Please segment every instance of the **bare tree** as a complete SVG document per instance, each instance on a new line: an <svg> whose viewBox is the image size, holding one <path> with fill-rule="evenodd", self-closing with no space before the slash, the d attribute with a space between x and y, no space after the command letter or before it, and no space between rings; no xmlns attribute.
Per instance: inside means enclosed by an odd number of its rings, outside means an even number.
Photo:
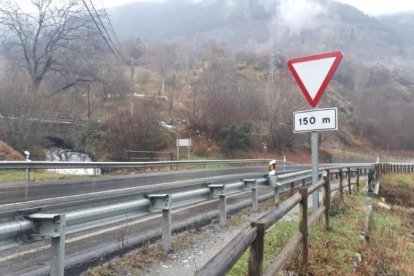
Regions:
<svg viewBox="0 0 414 276"><path fill-rule="evenodd" d="M32 14L25 12L14 2L6 0L0 2L0 25L2 25L5 39L4 43L5 49L9 56L14 56L15 60L20 63L30 77L31 83L30 89L32 93L37 94L47 75L53 73L59 75L68 75L66 65L70 53L76 49L76 43L80 40L90 40L94 28L88 28L90 21L85 12L84 6L76 0L68 0L63 3L51 0L30 0L35 10ZM67 89L79 81L86 81L77 77L72 78L62 85L62 89Z"/></svg>

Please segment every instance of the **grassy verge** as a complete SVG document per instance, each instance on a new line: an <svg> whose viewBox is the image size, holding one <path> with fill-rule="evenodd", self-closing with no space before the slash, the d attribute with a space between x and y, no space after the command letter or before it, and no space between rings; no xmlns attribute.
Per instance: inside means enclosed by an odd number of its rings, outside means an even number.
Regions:
<svg viewBox="0 0 414 276"><path fill-rule="evenodd" d="M414 175L394 175L383 179L382 188L382 201L392 205L391 210L378 207L376 202L370 216L367 210L366 192L355 195L346 196L343 203L336 199L332 204L331 215L331 230L327 232L323 230L323 224L321 220L309 230L309 259L307 275L414 275L414 183ZM273 260L298 228L298 222L287 222L281 221L268 231L265 238L265 248L264 271L266 271ZM245 275L247 270L248 253L245 253L238 263L234 266L228 275ZM284 269L295 274L300 274L299 269L300 253L298 249L287 263Z"/></svg>
<svg viewBox="0 0 414 276"><path fill-rule="evenodd" d="M309 241L310 245L309 254L309 265L308 269L309 275L325 275L342 273L347 274L353 272L353 260L356 252L360 251L362 245L360 237L360 232L363 227L364 215L363 209L364 205L364 197L361 195L354 195L346 198L344 204L335 199L332 205L331 216L331 231L327 232L323 231L323 225L322 221L317 222L310 230L309 235ZM265 239L264 266L264 271L266 271L284 246L298 229L298 221L280 221L267 232ZM248 260L248 252L246 252L240 260L232 269L228 275L242 275L246 273ZM299 265L299 250L297 250L285 267L285 270L290 271L297 272Z"/></svg>
<svg viewBox="0 0 414 276"><path fill-rule="evenodd" d="M31 182L40 181L56 180L69 179L83 178L86 176L74 175L69 175L57 174L52 172L48 172L44 170L32 170L30 173L30 178ZM21 182L25 182L26 180L25 170L1 170L0 173L0 183L8 183Z"/></svg>
<svg viewBox="0 0 414 276"><path fill-rule="evenodd" d="M216 163L218 164L200 165L193 165L189 167L193 170L202 169L225 169L230 168L232 167L228 164L224 164ZM191 160L219 160L224 158L221 156L206 157L202 156L198 156L194 154L191 154L190 159Z"/></svg>
<svg viewBox="0 0 414 276"><path fill-rule="evenodd" d="M390 210L376 206L370 218L370 237L369 248L367 254L367 263L371 264L367 268L366 272L370 274L381 275L414 275L414 178L414 174L394 174L386 176L382 179L381 184L380 200L387 205L392 206Z"/></svg>

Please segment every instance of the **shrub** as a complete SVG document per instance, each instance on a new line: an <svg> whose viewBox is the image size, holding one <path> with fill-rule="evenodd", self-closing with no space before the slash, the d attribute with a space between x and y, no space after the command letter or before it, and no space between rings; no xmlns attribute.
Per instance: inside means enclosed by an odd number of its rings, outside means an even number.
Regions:
<svg viewBox="0 0 414 276"><path fill-rule="evenodd" d="M234 125L230 125L229 127L225 128L221 131L221 140L223 141L221 145L223 150L227 152L234 151L248 151L253 144L253 134L252 125L249 123L244 123L242 126L238 127Z"/></svg>

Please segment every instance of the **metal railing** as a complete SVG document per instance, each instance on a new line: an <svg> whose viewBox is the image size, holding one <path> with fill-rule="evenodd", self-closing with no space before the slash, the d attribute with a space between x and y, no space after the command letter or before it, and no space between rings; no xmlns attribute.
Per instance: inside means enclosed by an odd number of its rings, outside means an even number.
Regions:
<svg viewBox="0 0 414 276"><path fill-rule="evenodd" d="M241 257L245 251L249 248L248 275L260 276L261 275L274 275L279 272L297 247L300 246L302 255L301 266L304 267L308 261L308 230L323 214L325 223L325 229L329 229L329 213L331 193L335 191L339 191L341 200L343 199L344 191L344 174L347 175L348 193L352 194L352 174L356 175L355 185L359 191L359 179L362 172L366 173L371 166L367 164L354 167L338 167L322 171L322 177L319 182L307 187L307 181L311 177L309 171L280 175L276 177L280 181L274 181L275 191L279 188L290 184L290 188L293 192L297 183L299 180L302 186L298 188L298 192L282 203L276 208L255 221L249 226L245 228L218 253L199 271L197 275L225 275ZM299 205L299 231L295 233L288 243L283 248L275 260L270 266L267 272L263 274L264 237L265 231L279 221L297 205ZM322 206L313 211L312 215L308 218L308 196L321 188L324 189ZM332 188L331 184L331 179L334 173L339 180L339 187ZM280 193L275 192L275 195Z"/></svg>
<svg viewBox="0 0 414 276"><path fill-rule="evenodd" d="M193 160L171 161L161 161L139 162L70 162L48 161L0 161L0 169L26 169L26 182L30 182L31 178L30 171L32 169L103 169L136 168L145 168L168 167L172 170L176 167L178 169L183 166L188 166L201 165L205 168L209 165L223 164L230 165L262 165L268 163L271 159L235 159L231 160ZM292 162L282 161L275 161L284 166ZM96 170L94 170L94 174L96 174Z"/></svg>
<svg viewBox="0 0 414 276"><path fill-rule="evenodd" d="M227 184L213 183L179 185L159 185L149 191L140 187L130 188L126 191L108 191L98 192L101 199L92 198L88 195L78 195L70 196L69 201L58 203L60 199L45 199L28 203L24 202L20 203L6 204L1 206L0 227L0 247L8 248L50 237L52 254L51 265L51 275L63 275L64 261L65 235L128 220L160 211L163 217L162 231L163 249L168 250L171 245L171 209L194 203L220 198L220 223L225 224L227 214L226 197L239 193L248 192L252 193L252 204L257 205L258 199L256 190L267 185L267 178L258 178L235 181ZM74 168L133 168L167 166L196 165L225 164L267 164L269 160L265 159L241 159L237 160L207 160L144 162L64 162L24 161L0 162L0 169L29 169ZM225 181L222 176L220 181ZM251 173L252 176L258 173Z"/></svg>
<svg viewBox="0 0 414 276"><path fill-rule="evenodd" d="M234 159L232 160L193 160L171 161L134 162L67 162L45 161L0 161L0 169L64 169L97 168L107 168L111 169L122 168L137 168L160 167L195 165L203 165L226 164L230 165L257 164L264 164L270 161L270 159ZM279 163L283 163L283 161L276 161Z"/></svg>
<svg viewBox="0 0 414 276"><path fill-rule="evenodd" d="M1 214L0 221L0 244L6 247L15 246L50 237L52 254L51 265L51 275L63 275L64 267L64 261L65 235L114 223L124 221L157 212L162 213L162 246L167 251L171 245L171 212L173 208L193 203L214 199L218 200L220 225L226 225L228 209L226 201L229 196L242 193L250 193L252 210L257 210L257 205L259 201L271 198L279 198L280 194L292 191L299 185L307 184L311 176L309 171L304 172L290 173L265 178L247 179L226 184L216 183L205 183L197 186L187 185L177 190L177 186L164 186L157 189L140 191L138 186L136 192L132 190L124 191L118 194L113 191L100 192L101 197L99 201L95 199L80 199L87 195L79 195L71 197L72 203L57 204L55 208L53 204L45 204L41 199L42 205L26 207L25 203L19 204L11 204L10 210ZM256 159L252 160L220 160L157 162L117 162L113 163L103 162L84 163L44 162L0 162L0 169L53 168L103 168L110 168L126 166L136 167L149 166L163 166L195 164L214 164L218 163L237 164L248 164L269 162L265 159ZM258 198L258 190L265 187L272 188L270 193ZM368 168L370 164L365 164L359 169ZM355 169L346 172L351 176ZM54 199L44 199L50 203ZM337 168L338 173L342 170Z"/></svg>

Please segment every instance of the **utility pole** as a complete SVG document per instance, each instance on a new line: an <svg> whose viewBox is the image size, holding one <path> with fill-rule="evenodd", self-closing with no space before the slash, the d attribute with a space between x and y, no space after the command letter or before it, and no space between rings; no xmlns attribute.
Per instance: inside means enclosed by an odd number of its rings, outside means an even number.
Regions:
<svg viewBox="0 0 414 276"><path fill-rule="evenodd" d="M134 70L135 72L134 64L134 60L135 59L131 58L131 70L130 81L131 91L130 108L130 113L132 118L134 115L134 96L135 92L134 85Z"/></svg>
<svg viewBox="0 0 414 276"><path fill-rule="evenodd" d="M87 93L88 109L88 119L90 119L91 112L91 108L90 93L90 84L88 84Z"/></svg>

